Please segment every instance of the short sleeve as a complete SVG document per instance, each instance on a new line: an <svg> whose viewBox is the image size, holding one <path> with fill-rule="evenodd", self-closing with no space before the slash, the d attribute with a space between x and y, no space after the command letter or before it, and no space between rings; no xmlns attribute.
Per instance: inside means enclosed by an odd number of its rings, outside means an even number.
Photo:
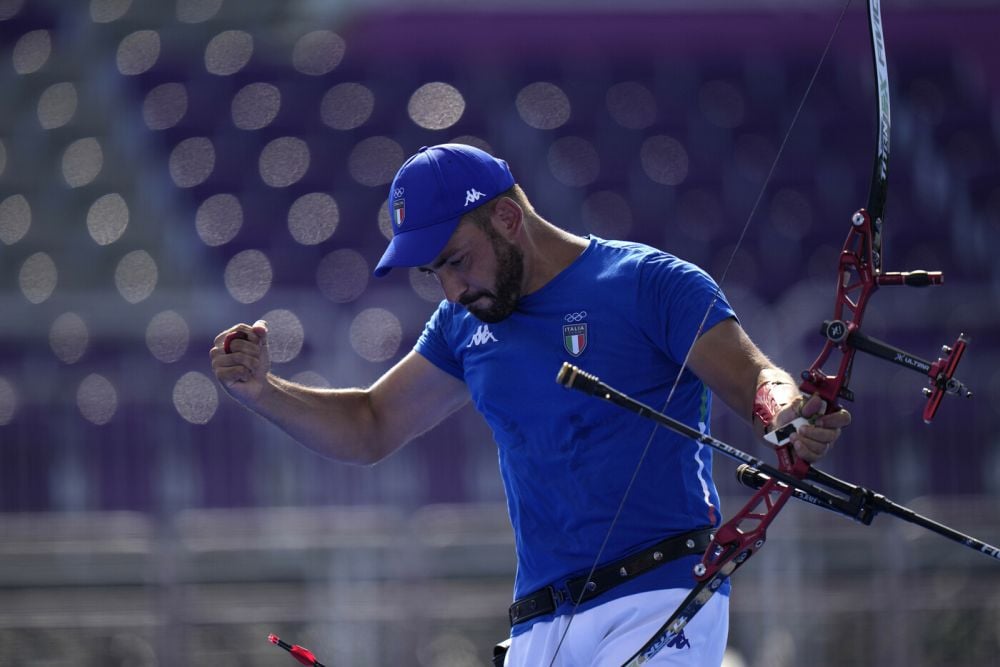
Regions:
<svg viewBox="0 0 1000 667"><path fill-rule="evenodd" d="M665 253L645 257L640 268L640 319L644 332L678 364L682 363L696 338L723 320L737 317L717 283L704 271L695 265Z"/></svg>
<svg viewBox="0 0 1000 667"><path fill-rule="evenodd" d="M452 311L450 304L443 300L438 308L432 315L414 346L414 350L423 356L440 369L464 382L464 374L462 366L456 357L449 342L449 335Z"/></svg>

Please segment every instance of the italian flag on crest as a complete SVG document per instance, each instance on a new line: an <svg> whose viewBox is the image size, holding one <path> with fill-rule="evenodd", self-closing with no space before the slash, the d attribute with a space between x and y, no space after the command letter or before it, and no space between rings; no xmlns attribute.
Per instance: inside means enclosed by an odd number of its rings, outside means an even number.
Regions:
<svg viewBox="0 0 1000 667"><path fill-rule="evenodd" d="M587 323L575 324L563 325L563 334L564 346L567 352L575 357L579 356L587 346Z"/></svg>

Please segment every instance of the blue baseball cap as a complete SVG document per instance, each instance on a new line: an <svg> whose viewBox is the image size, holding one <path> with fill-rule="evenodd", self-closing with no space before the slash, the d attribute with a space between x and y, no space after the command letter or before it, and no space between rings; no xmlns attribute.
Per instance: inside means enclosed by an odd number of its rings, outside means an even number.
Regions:
<svg viewBox="0 0 1000 667"><path fill-rule="evenodd" d="M392 222L393 237L374 271L374 276L381 277L397 266L413 267L428 264L440 253L457 227L462 216L512 187L515 181L506 162L472 146L460 144L442 144L423 148L407 160L397 172L390 189L389 206Z"/></svg>

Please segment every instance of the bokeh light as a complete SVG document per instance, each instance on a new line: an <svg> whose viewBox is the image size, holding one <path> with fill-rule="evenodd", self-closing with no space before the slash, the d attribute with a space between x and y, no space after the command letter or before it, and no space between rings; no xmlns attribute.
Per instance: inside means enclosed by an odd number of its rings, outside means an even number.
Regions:
<svg viewBox="0 0 1000 667"><path fill-rule="evenodd" d="M52 294L57 284L58 278L58 273L55 263L46 252L37 252L26 258L21 267L18 279L20 289L24 297L33 304L39 304L47 300Z"/></svg>
<svg viewBox="0 0 1000 667"><path fill-rule="evenodd" d="M104 162L103 150L99 141L93 137L87 137L72 142L65 150L62 160L62 174L67 184L73 188L81 187L92 183L101 172Z"/></svg>
<svg viewBox="0 0 1000 667"><path fill-rule="evenodd" d="M110 193L99 198L91 206L87 215L87 225L90 236L99 245L108 245L118 240L126 230L130 217L128 205L119 193Z"/></svg>
<svg viewBox="0 0 1000 667"><path fill-rule="evenodd" d="M0 425L7 425L12 421L17 411L18 401L17 393L14 386L7 378L0 376Z"/></svg>
<svg viewBox="0 0 1000 667"><path fill-rule="evenodd" d="M164 130L175 126L182 120L188 110L189 99L186 87L180 83L164 83L155 87L147 93L143 105L143 120L150 130Z"/></svg>
<svg viewBox="0 0 1000 667"><path fill-rule="evenodd" d="M172 363L177 361L187 352L190 336L189 327L185 319L178 313L172 310L168 310L156 314L150 321L146 329L145 336L146 346L156 359L164 363Z"/></svg>
<svg viewBox="0 0 1000 667"><path fill-rule="evenodd" d="M218 246L227 243L233 239L239 231L243 223L243 209L237 197L231 194L221 193L207 198L199 207L196 214L196 230L199 237L207 246Z"/></svg>
<svg viewBox="0 0 1000 667"><path fill-rule="evenodd" d="M597 150L590 141L580 137L570 136L558 139L552 143L547 154L549 168L556 180L565 185L572 187L582 187L590 184L596 180L600 172L600 160Z"/></svg>
<svg viewBox="0 0 1000 667"><path fill-rule="evenodd" d="M331 383L322 375L314 371L304 371L292 375L291 380L296 383L304 386L316 388L332 388Z"/></svg>
<svg viewBox="0 0 1000 667"><path fill-rule="evenodd" d="M12 54L12 62L15 72L22 75L34 73L41 69L47 62L51 54L52 48L51 34L46 30L34 30L21 36L15 44Z"/></svg>
<svg viewBox="0 0 1000 667"><path fill-rule="evenodd" d="M219 403L218 391L214 381L204 374L196 371L189 371L180 377L174 386L172 394L172 402L179 415L186 421L193 424L202 425L207 424L216 413Z"/></svg>
<svg viewBox="0 0 1000 667"><path fill-rule="evenodd" d="M672 186L680 185L687 177L689 165L689 161L687 152L681 143L672 137L664 135L656 135L645 140L642 145L640 155L642 167L647 176L656 183Z"/></svg>
<svg viewBox="0 0 1000 667"><path fill-rule="evenodd" d="M155 261L149 253L143 250L135 250L125 255L119 262L116 268L114 280L117 290L126 301L133 304L141 302L150 296L155 288L158 281L158 269Z"/></svg>
<svg viewBox="0 0 1000 667"><path fill-rule="evenodd" d="M336 85L329 89L323 96L320 107L320 113L322 121L331 128L339 130L347 130L356 129L368 121L372 114L375 100L374 95L369 88L359 83L345 82Z"/></svg>
<svg viewBox="0 0 1000 667"><path fill-rule="evenodd" d="M310 151L308 145L303 140L296 137L280 137L269 142L261 152L259 160L259 170L262 180L269 186L278 188L290 186L302 179L310 165Z"/></svg>
<svg viewBox="0 0 1000 667"><path fill-rule="evenodd" d="M221 76L226 76L234 74L244 68L248 63L254 51L254 45L253 38L250 34L240 30L227 30L213 37L208 44L205 51L205 67L209 73Z"/></svg>
<svg viewBox="0 0 1000 667"><path fill-rule="evenodd" d="M316 273L316 282L322 294L332 301L339 303L346 303L357 299L364 291L368 285L370 269L368 264L360 253L352 249L343 248L333 251L320 260Z"/></svg>
<svg viewBox="0 0 1000 667"><path fill-rule="evenodd" d="M0 0L0 21L8 20L16 16L23 8L25 0Z"/></svg>
<svg viewBox="0 0 1000 667"><path fill-rule="evenodd" d="M436 276L428 272L419 270L418 268L410 268L408 271L408 278L412 289L421 299L433 303L439 303L444 297L444 292Z"/></svg>
<svg viewBox="0 0 1000 667"><path fill-rule="evenodd" d="M340 217L339 207L333 197L325 193L309 193L298 198L289 209L288 218L288 228L295 241L304 245L316 245L329 239L336 229L339 223Z"/></svg>
<svg viewBox="0 0 1000 667"><path fill-rule="evenodd" d="M49 86L40 96L37 108L37 114L39 122L42 128L48 130L62 127L71 121L77 109L78 99L76 87L72 82L61 82Z"/></svg>
<svg viewBox="0 0 1000 667"><path fill-rule="evenodd" d="M6 245L11 245L21 240L29 231L32 221L31 207L28 201L23 195L16 194L8 197L0 202L0 241Z"/></svg>
<svg viewBox="0 0 1000 667"><path fill-rule="evenodd" d="M111 23L123 17L128 11L131 5L132 0L91 0L90 5L90 12L91 20L96 23Z"/></svg>
<svg viewBox="0 0 1000 667"><path fill-rule="evenodd" d="M450 143L462 144L472 146L490 154L495 155L496 153L491 144L481 137L473 135L461 135L451 140Z"/></svg>
<svg viewBox="0 0 1000 667"><path fill-rule="evenodd" d="M465 101L461 92L454 87L444 82L432 82L423 85L414 92L410 98L407 108L408 115L414 123L423 128L433 130L441 130L452 126L459 121L465 110Z"/></svg>
<svg viewBox="0 0 1000 667"><path fill-rule="evenodd" d="M73 364L80 360L87 348L89 341L89 330L84 320L77 314L73 312L67 312L58 316L50 327L49 336L50 347L57 358L67 364Z"/></svg>
<svg viewBox="0 0 1000 667"><path fill-rule="evenodd" d="M388 206L388 200L385 200L381 206L378 213L377 224L380 232L387 241L392 239L393 236L392 221Z"/></svg>
<svg viewBox="0 0 1000 667"><path fill-rule="evenodd" d="M160 35L154 30L140 30L127 35L119 44L116 61L119 72L127 77L141 74L152 68L160 57L161 44Z"/></svg>
<svg viewBox="0 0 1000 667"><path fill-rule="evenodd" d="M191 137L180 142L171 152L169 160L169 172L172 179L177 186L183 188L189 188L199 185L209 178L214 169L216 158L214 145L207 137Z"/></svg>
<svg viewBox="0 0 1000 667"><path fill-rule="evenodd" d="M384 185L390 183L396 172L405 160L403 148L395 141L385 136L375 136L363 140L357 144L351 152L348 161L348 167L351 175L358 183L373 187Z"/></svg>
<svg viewBox="0 0 1000 667"><path fill-rule="evenodd" d="M301 351L304 342L305 334L301 321L295 313L286 309L277 309L266 312L262 317L268 324L268 348L272 362L279 363L285 363L291 361L297 357Z"/></svg>
<svg viewBox="0 0 1000 667"><path fill-rule="evenodd" d="M179 22L192 24L205 22L215 17L220 10L224 0L177 0L176 11L176 17Z"/></svg>
<svg viewBox="0 0 1000 667"><path fill-rule="evenodd" d="M271 263L265 254L258 250L246 250L239 253L229 260L225 268L224 279L227 290L236 301L246 304L253 303L261 299L270 289L273 278Z"/></svg>
<svg viewBox="0 0 1000 667"><path fill-rule="evenodd" d="M625 197L617 192L608 190L602 190L591 194L584 200L581 215L581 221L587 231L601 238L612 239L627 238L633 223L633 215L631 207Z"/></svg>
<svg viewBox="0 0 1000 667"><path fill-rule="evenodd" d="M381 362L389 360L397 353L402 337L402 327L397 317L391 312L382 308L369 308L364 310L355 317L350 326L350 340L352 348L362 358L371 362Z"/></svg>
<svg viewBox="0 0 1000 667"><path fill-rule="evenodd" d="M259 130L272 123L280 110L281 104L281 94L279 89L272 84L261 82L249 84L240 89L234 97L231 106L231 113L234 125L240 129L249 130Z"/></svg>
<svg viewBox="0 0 1000 667"><path fill-rule="evenodd" d="M526 124L536 129L547 130L555 129L565 124L569 119L571 112L571 105L569 99L563 90L556 84L549 82L542 81L527 85L518 92L515 102L518 113Z"/></svg>
<svg viewBox="0 0 1000 667"><path fill-rule="evenodd" d="M605 100L607 109L612 118L623 127L630 129L645 129L654 123L658 112L656 100L647 87L640 83L632 81L615 84L609 88Z"/></svg>
<svg viewBox="0 0 1000 667"><path fill-rule="evenodd" d="M346 48L344 40L334 32L328 31L314 31L304 35L298 39L293 49L292 60L293 67L298 71L304 74L316 76L327 74L339 65L344 56Z"/></svg>
<svg viewBox="0 0 1000 667"><path fill-rule="evenodd" d="M76 399L78 409L83 418L96 425L103 425L111 421L118 408L118 393L111 381L102 375L94 373L84 378L78 387Z"/></svg>

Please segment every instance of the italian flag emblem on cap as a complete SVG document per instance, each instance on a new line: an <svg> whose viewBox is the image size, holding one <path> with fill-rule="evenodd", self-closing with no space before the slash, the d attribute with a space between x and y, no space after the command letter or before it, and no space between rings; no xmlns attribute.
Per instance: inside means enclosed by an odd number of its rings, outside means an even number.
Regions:
<svg viewBox="0 0 1000 667"><path fill-rule="evenodd" d="M403 226L405 215L405 199L398 199L393 202L393 223L397 229Z"/></svg>
<svg viewBox="0 0 1000 667"><path fill-rule="evenodd" d="M563 336L564 346L567 352L574 357L578 357L585 349L587 345L587 323L571 324L563 325Z"/></svg>

